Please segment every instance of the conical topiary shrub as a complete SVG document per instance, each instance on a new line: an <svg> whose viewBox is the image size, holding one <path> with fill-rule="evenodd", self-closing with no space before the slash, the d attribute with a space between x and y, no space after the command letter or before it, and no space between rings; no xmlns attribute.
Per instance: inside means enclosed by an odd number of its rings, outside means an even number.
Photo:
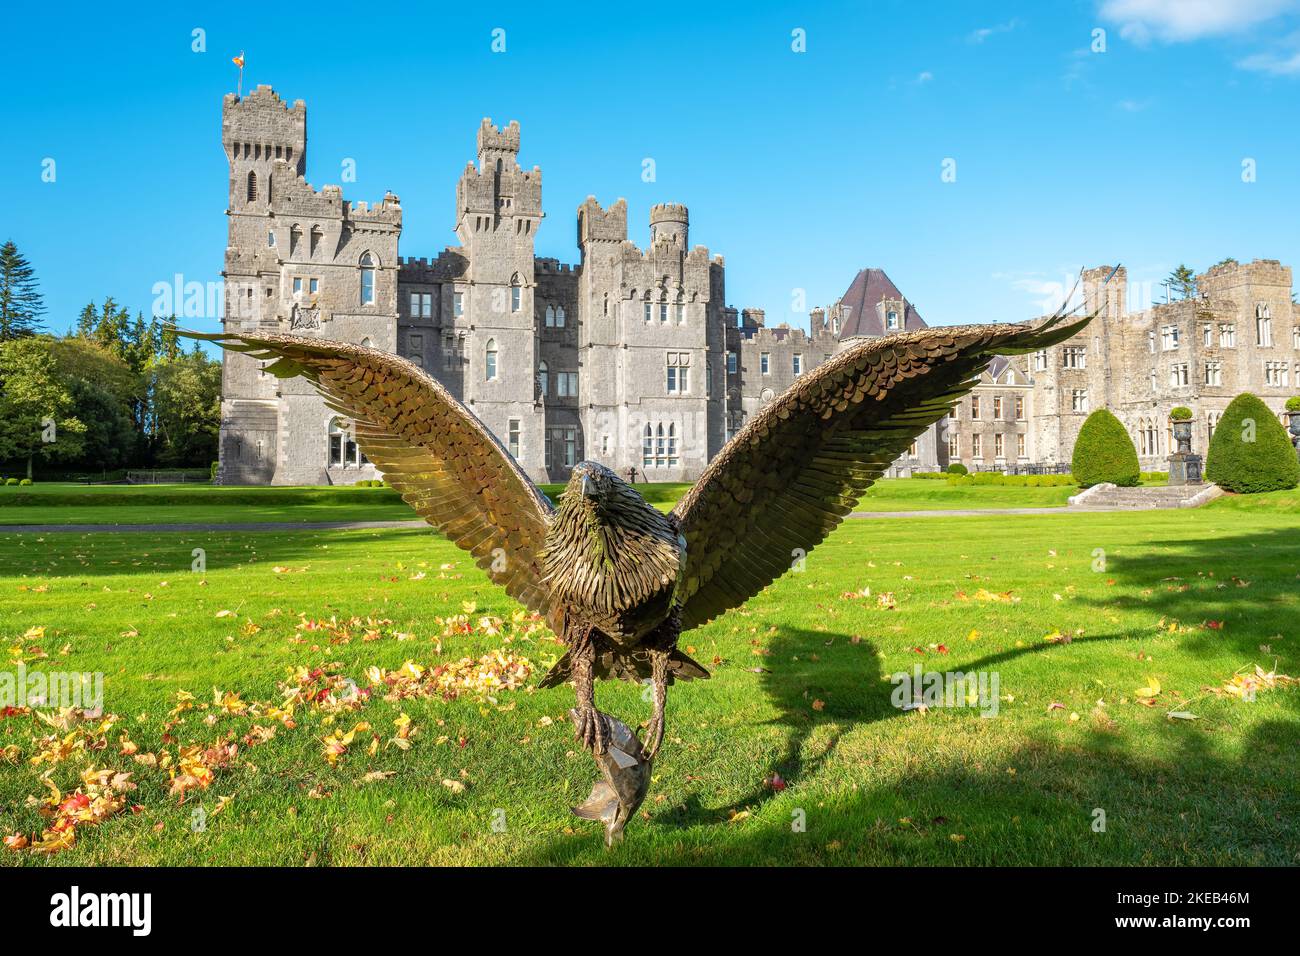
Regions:
<svg viewBox="0 0 1300 956"><path fill-rule="evenodd" d="M1225 490L1241 493L1252 493L1295 488L1300 481L1300 462L1285 430L1274 413L1257 397L1250 393L1241 393L1230 403L1220 419L1209 444L1205 477Z"/></svg>
<svg viewBox="0 0 1300 956"><path fill-rule="evenodd" d="M1122 487L1137 486L1140 480L1140 469L1136 450L1125 428L1113 414L1105 409L1098 409L1089 415L1081 429L1074 447L1072 459L1072 471L1079 485L1086 488L1104 482L1110 482Z"/></svg>

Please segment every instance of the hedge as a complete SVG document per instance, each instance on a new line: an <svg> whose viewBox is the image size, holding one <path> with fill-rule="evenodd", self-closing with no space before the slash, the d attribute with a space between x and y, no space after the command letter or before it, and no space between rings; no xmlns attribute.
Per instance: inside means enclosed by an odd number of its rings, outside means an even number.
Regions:
<svg viewBox="0 0 1300 956"><path fill-rule="evenodd" d="M1140 482L1140 468L1136 450L1126 429L1112 413L1105 409L1098 409L1087 417L1076 440L1072 458L1072 471L1081 487L1086 488L1106 481L1122 487L1137 486Z"/></svg>
<svg viewBox="0 0 1300 956"><path fill-rule="evenodd" d="M968 475L947 475L947 483L953 487L972 486L1039 487L1064 487L1076 485L1075 476L1068 474L1026 475L1008 475L996 472L980 472Z"/></svg>
<svg viewBox="0 0 1300 956"><path fill-rule="evenodd" d="M1223 489L1238 493L1254 493L1295 488L1300 481L1300 464L1287 432L1273 412L1257 397L1250 393L1241 393L1227 406L1214 431L1207 454L1206 477Z"/></svg>

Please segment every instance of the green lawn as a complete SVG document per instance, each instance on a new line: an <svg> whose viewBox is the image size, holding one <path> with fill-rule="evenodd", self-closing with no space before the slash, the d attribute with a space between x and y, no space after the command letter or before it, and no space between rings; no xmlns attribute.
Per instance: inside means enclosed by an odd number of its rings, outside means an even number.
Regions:
<svg viewBox="0 0 1300 956"><path fill-rule="evenodd" d="M0 525L33 524L108 524L292 522L408 520L417 517L392 488L324 487L226 487L197 484L88 486L68 483L47 483L26 487L0 486ZM650 502L664 509L670 508L689 485L677 483L637 485ZM554 497L563 490L563 485L545 485L542 490Z"/></svg>
<svg viewBox="0 0 1300 956"><path fill-rule="evenodd" d="M109 524L354 521L411 519L415 516L392 489L341 487L217 487L202 485L141 486L88 486L65 484L39 484L28 488L0 487L0 524ZM1038 488L980 486L950 487L944 480L884 479L871 488L858 506L865 511L946 510L976 508L1063 507L1078 487ZM649 501L666 511L690 485L680 483L639 484L637 488ZM563 485L545 485L543 491L555 498L563 489Z"/></svg>
<svg viewBox="0 0 1300 956"><path fill-rule="evenodd" d="M1035 864L1293 864L1300 860L1300 687L1278 685L1249 702L1213 692L1244 668L1299 670L1300 527L1282 512L1284 493L1178 512L848 522L792 573L741 609L683 637L715 677L672 689L668 733L650 798L619 849L606 853L596 827L567 814L596 777L591 759L575 748L564 714L572 699L568 689L529 690L559 650L549 635L510 621L513 605L451 546L423 530L172 534L0 534L0 638L33 669L103 672L112 727L70 728L72 755L32 766L50 727L24 714L0 718L0 830L32 837L47 824L27 800L48 796L42 773L67 797L88 767L133 773L127 809L78 830L75 846L51 857L0 849L2 864L708 863ZM368 688L367 668L452 662L498 650L527 658L534 669L524 688L456 698L372 699L355 712L300 705L288 727L271 708L292 668L323 668ZM945 707L907 714L892 706L888 675L920 664L928 670L995 671L1001 684L998 716ZM169 796L169 772L135 757L179 764L183 747L236 744L209 784ZM649 716L639 688L604 684L598 690L601 707L634 723ZM332 767L322 740L367 723ZM363 619L345 628L300 629L300 620ZM231 698L214 707L214 688L259 706L255 717ZM193 548L206 550L206 574L190 572ZM194 694L193 706L168 717L183 690ZM403 740L394 723L404 712L416 730ZM272 739L255 744L254 726L276 728ZM198 806L208 814L204 832L191 830ZM1094 832L1095 809L1105 810L1106 832ZM764 784L774 771L789 785L780 791ZM1159 682L1151 707L1137 701Z"/></svg>

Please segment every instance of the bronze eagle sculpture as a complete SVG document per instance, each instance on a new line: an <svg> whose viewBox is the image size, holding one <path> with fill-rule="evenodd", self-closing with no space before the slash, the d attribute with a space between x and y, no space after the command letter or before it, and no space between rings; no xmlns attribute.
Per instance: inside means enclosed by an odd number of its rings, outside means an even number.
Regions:
<svg viewBox="0 0 1300 956"><path fill-rule="evenodd" d="M670 513L661 513L609 468L592 460L580 462L554 507L487 427L421 367L397 355L354 344L270 332L186 334L274 363L265 370L280 377L304 376L332 409L352 420L360 449L419 516L473 556L476 564L514 599L543 617L567 649L539 686L574 683L576 736L592 751L603 776L576 814L605 822L607 843L621 837L623 826L644 799L654 758L663 740L667 688L676 681L708 677L706 670L678 649L679 636L748 601L822 541L854 507L861 496L928 426L944 417L995 355L1025 354L1061 342L1080 331L1093 316L1076 317L1063 309L1042 321L1013 324L936 327L853 342L766 405L727 443ZM652 684L653 708L643 743L627 726L596 710L594 682L612 678Z"/></svg>

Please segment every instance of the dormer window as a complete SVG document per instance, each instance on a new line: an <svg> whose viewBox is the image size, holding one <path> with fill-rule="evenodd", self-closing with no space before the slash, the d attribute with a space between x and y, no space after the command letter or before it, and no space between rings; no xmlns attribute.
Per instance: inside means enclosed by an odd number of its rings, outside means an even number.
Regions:
<svg viewBox="0 0 1300 956"><path fill-rule="evenodd" d="M891 310L887 312L886 319L886 330L895 330L899 329L899 317L896 311Z"/></svg>

